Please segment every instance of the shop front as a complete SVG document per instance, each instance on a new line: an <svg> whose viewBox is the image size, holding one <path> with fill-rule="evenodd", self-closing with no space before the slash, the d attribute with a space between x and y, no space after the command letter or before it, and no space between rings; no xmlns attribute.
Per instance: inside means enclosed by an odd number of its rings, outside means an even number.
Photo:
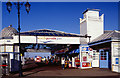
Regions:
<svg viewBox="0 0 120 78"><path fill-rule="evenodd" d="M99 68L108 68L108 69L111 69L111 48L110 48L111 47L111 43L110 42L104 43L103 44L99 44L94 46L90 46L91 48L96 49L97 52L96 52L98 56L98 58L93 58L93 59L99 59L99 61L97 61L98 62L98 64L96 63L98 68L99 67ZM99 65L98 65L99 64Z"/></svg>
<svg viewBox="0 0 120 78"><path fill-rule="evenodd" d="M114 72L120 72L120 59L119 61L120 57L120 52L119 54L120 50L120 41L119 37L120 33L119 31L105 31L105 33L103 34L94 41L90 43L89 44L90 47L97 50L98 52L99 50L99 67L102 68L107 68Z"/></svg>

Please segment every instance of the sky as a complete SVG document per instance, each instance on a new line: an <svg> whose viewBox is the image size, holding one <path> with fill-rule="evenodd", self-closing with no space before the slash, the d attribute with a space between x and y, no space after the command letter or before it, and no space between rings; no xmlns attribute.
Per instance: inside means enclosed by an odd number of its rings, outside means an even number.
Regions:
<svg viewBox="0 0 120 78"><path fill-rule="evenodd" d="M21 22L21 29L22 33L24 31L34 30L43 29L49 29L62 31L70 33L74 33L79 34L80 32L80 22L79 18L83 18L83 14L82 14L87 8L96 9L100 9L100 15L103 14L105 15L104 22L104 29L107 30L118 30L118 2L30 2L31 6L30 12L28 15L25 9L25 5L21 6L21 11L20 9L21 14L20 18ZM9 13L6 8L6 4L4 1L2 4L2 28L7 27L12 24L13 27L17 29L18 26L17 21L17 9L14 4L13 4L11 12Z"/></svg>

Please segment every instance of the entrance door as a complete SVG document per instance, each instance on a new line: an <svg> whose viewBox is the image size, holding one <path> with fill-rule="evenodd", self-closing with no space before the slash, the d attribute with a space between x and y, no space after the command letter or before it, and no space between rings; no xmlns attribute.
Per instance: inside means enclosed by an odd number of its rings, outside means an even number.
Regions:
<svg viewBox="0 0 120 78"><path fill-rule="evenodd" d="M108 51L104 51L102 48L100 51L99 49L100 55L100 68L109 68L108 65Z"/></svg>

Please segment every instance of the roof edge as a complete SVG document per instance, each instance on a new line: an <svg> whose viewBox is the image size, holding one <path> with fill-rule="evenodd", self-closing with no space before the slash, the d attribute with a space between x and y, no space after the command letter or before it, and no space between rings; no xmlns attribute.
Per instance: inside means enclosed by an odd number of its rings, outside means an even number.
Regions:
<svg viewBox="0 0 120 78"><path fill-rule="evenodd" d="M86 8L88 9L84 11L83 14L90 10L95 11L100 11L100 9L94 9Z"/></svg>

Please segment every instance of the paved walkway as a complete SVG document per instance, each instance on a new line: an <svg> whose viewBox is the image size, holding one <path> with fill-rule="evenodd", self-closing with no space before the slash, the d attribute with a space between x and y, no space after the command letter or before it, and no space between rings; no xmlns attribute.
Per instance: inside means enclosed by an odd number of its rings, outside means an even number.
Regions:
<svg viewBox="0 0 120 78"><path fill-rule="evenodd" d="M45 78L52 77L52 78L55 77L56 78L63 77L61 78L66 77L71 78L69 77L76 78L74 77L83 78L81 77L87 78L85 77L91 78L89 77L94 78L92 77L97 78L95 77L99 78L103 77L102 78L104 77L109 78L107 77L112 78L120 78L118 73L115 73L111 71L108 69L101 69L97 68L85 69L75 69L71 68L73 69L68 68L64 70L60 67L62 66L58 66L52 65L53 66L48 66L38 67L34 67L29 70L27 70L23 72L24 78L39 77L43 78L44 76L44 78L47 77ZM17 73L15 74L11 74L10 76L6 76L7 78L10 77L8 78L12 77L16 77L20 74Z"/></svg>

